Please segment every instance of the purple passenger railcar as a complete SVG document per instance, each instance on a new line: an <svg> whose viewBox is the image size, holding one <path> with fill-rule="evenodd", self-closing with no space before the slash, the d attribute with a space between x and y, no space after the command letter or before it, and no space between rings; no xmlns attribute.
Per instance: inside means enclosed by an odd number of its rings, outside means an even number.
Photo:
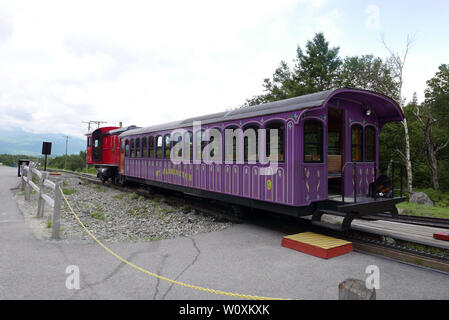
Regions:
<svg viewBox="0 0 449 320"><path fill-rule="evenodd" d="M402 196L377 199L367 197L370 184L375 181L379 171L379 133L387 122L402 121L404 117L402 110L394 100L381 94L359 89L343 88L330 90L288 99L170 123L127 131L120 135L121 155L119 174L120 181L132 180L152 186L166 188L213 199L225 201L234 205L268 210L293 216L313 215L313 223L320 224L321 214L333 214L346 217L340 228L348 229L353 218L365 214L386 213L397 214L395 204L403 200ZM268 165L246 161L247 149L245 149L244 163L206 163L184 163L174 164L170 159L170 152L176 142L170 135L175 129L185 129L191 138L198 136L199 143L190 147L193 154L207 145L208 139L203 132L194 132L194 121L201 121L201 130L216 129L224 133L225 129L278 129L278 157L277 170L268 175L261 174L261 170ZM266 143L256 143L262 155L267 151ZM237 145L246 147L242 140Z"/></svg>

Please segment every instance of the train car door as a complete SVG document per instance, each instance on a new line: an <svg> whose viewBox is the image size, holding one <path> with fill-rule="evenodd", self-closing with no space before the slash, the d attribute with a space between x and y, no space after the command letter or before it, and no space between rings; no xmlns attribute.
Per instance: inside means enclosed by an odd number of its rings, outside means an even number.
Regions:
<svg viewBox="0 0 449 320"><path fill-rule="evenodd" d="M314 201L318 201L326 199L328 190L327 189L327 148L323 147L327 144L327 130L325 130L325 123L326 115L318 115L316 116L310 116L302 121L302 136L301 134L303 148L302 149L302 156L301 181L302 185L301 189L302 195L301 200L302 204L307 205Z"/></svg>
<svg viewBox="0 0 449 320"><path fill-rule="evenodd" d="M93 132L92 137L93 144L92 149L92 161L95 162L101 162L103 157L102 156L102 133L101 129L98 129Z"/></svg>
<svg viewBox="0 0 449 320"><path fill-rule="evenodd" d="M342 173L344 161L345 139L345 126L344 109L328 107L328 120L327 132L328 136L327 151L327 156L328 196L342 196L344 182L342 179L343 174Z"/></svg>
<svg viewBox="0 0 449 320"><path fill-rule="evenodd" d="M124 173L124 163L125 153L124 155L125 149L125 142L123 138L121 138L120 141L120 150L119 171L120 173Z"/></svg>

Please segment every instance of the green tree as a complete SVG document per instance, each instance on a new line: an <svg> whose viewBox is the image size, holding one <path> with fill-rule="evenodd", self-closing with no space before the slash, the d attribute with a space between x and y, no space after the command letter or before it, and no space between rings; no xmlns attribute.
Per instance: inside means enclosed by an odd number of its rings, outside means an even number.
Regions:
<svg viewBox="0 0 449 320"><path fill-rule="evenodd" d="M428 87L425 92L426 97L425 102L414 110L414 115L425 137L424 146L426 153L426 161L430 171L432 180L432 185L435 190L440 190L438 163L438 154L449 145L448 123L449 107L449 71L448 66L443 64L439 68L439 70L432 79L426 82Z"/></svg>
<svg viewBox="0 0 449 320"><path fill-rule="evenodd" d="M390 66L380 58L372 55L365 55L361 56L354 56L345 58L336 80L337 87L346 87L361 88L378 92L397 99L398 97L398 89L396 81L394 79Z"/></svg>
<svg viewBox="0 0 449 320"><path fill-rule="evenodd" d="M328 89L332 88L335 83L335 78L343 61L338 57L339 47L330 48L328 41L325 40L323 33L317 33L313 40L307 41L305 53L298 45L297 50L297 55L293 69L284 61L281 61L280 65L275 71L271 79L269 78L264 79L263 85L265 93L254 97L246 101L245 106L253 105L285 99Z"/></svg>
<svg viewBox="0 0 449 320"><path fill-rule="evenodd" d="M323 33L317 33L313 40L307 42L306 47L306 53L304 54L302 49L298 46L297 51L297 63L294 70L295 80L304 88L307 93L326 90L334 87L336 77L339 73L339 69L342 64L342 60L338 55L339 51L339 47L330 48L329 43L325 38Z"/></svg>

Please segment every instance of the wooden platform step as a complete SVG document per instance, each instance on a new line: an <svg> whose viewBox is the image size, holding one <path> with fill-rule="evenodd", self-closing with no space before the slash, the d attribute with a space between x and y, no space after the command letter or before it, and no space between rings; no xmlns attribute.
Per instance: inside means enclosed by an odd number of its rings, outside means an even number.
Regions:
<svg viewBox="0 0 449 320"><path fill-rule="evenodd" d="M353 249L351 242L327 236L310 232L301 233L287 236L285 236L282 241L282 246L288 248L311 255L322 258L327 259L342 255L351 252Z"/></svg>

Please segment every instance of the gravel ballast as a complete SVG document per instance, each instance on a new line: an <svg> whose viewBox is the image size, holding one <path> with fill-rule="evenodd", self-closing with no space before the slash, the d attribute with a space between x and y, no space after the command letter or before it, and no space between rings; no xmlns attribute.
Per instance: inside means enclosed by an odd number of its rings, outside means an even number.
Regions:
<svg viewBox="0 0 449 320"><path fill-rule="evenodd" d="M186 206L175 206L167 204L162 196L148 198L132 193L124 192L105 186L91 183L84 179L65 174L57 178L51 176L51 180L60 179L62 188L67 199L75 212L86 227L91 232L101 241L109 242L124 241L150 241L188 236L200 233L218 231L233 225L228 221L219 220L212 216L202 214ZM24 201L24 193L18 190L16 194L17 203L33 231L40 239L50 239L51 231L51 217L53 210L46 205L45 217L40 219L35 218L37 210L37 195L33 193L30 201ZM62 209L61 220L61 239L68 241L72 240L93 241L80 225L64 202ZM45 192L53 197L48 188Z"/></svg>

